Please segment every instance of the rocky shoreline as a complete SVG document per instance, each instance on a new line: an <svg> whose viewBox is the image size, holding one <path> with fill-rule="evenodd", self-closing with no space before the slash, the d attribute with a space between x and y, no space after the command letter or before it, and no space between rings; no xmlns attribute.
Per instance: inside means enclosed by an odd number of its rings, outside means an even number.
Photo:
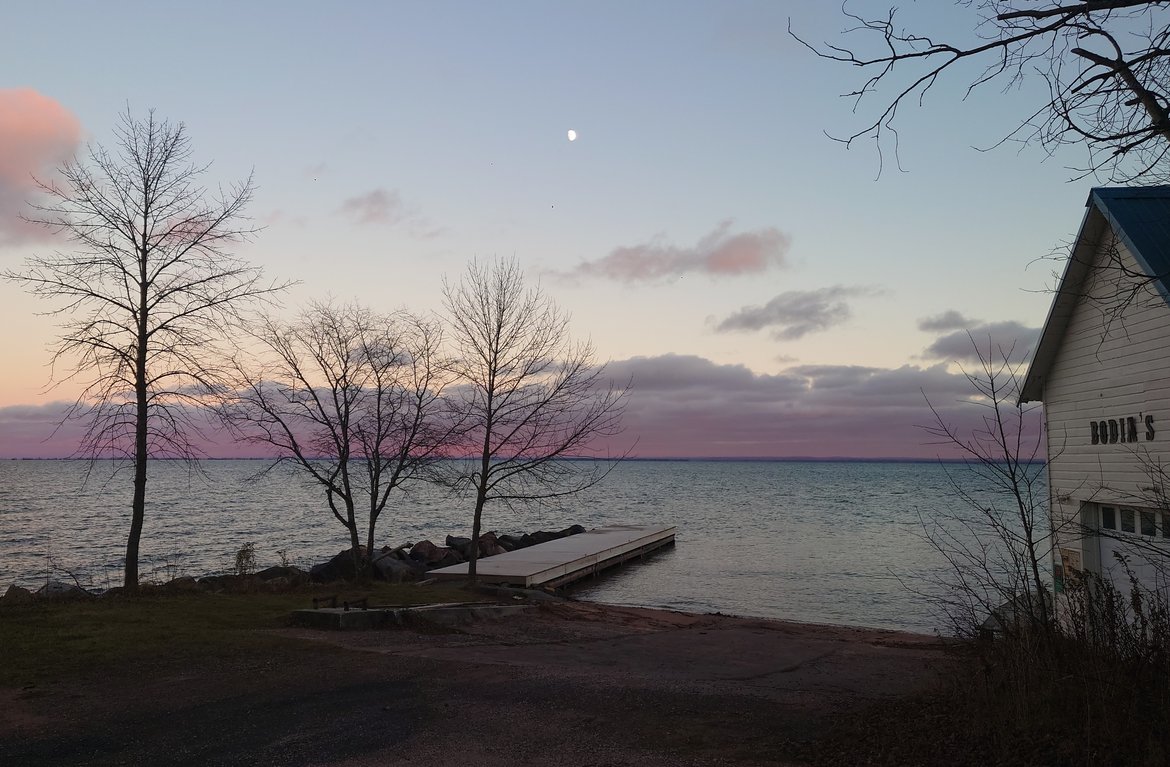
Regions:
<svg viewBox="0 0 1170 767"><path fill-rule="evenodd" d="M261 590L279 592L313 583L322 584L352 581L359 577L359 563L368 564L368 574L375 579L395 583L425 580L427 572L468 561L472 542L470 538L448 535L441 546L429 540L382 547L371 559L364 546L359 546L356 558L352 549L344 549L328 560L314 565L308 570L289 565L277 565L256 571L205 575L201 577L183 576L164 583L142 583L139 591L144 593L241 592ZM50 580L34 591L12 583L0 599L0 604L20 604L38 601L75 600L117 596L124 590L120 587L100 590L86 589L78 583ZM478 558L484 558L586 532L582 525L573 525L560 531L538 531L513 535L488 532L480 535Z"/></svg>

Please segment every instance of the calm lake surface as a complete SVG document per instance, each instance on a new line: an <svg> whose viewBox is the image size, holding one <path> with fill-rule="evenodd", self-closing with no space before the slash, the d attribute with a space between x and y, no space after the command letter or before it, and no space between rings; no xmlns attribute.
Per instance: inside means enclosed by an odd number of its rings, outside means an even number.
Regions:
<svg viewBox="0 0 1170 767"><path fill-rule="evenodd" d="M973 480L965 466L928 463L628 461L616 467L603 484L570 501L512 509L499 505L485 510L485 529L502 533L621 523L664 523L678 526L677 546L575 588L576 596L602 602L930 632L941 624L929 605L916 594L941 567L940 557L921 537L920 515L960 508L951 480L971 487ZM254 478L268 464L258 461L207 461L199 474L180 462L153 462L140 566L144 579L229 571L239 547L254 541L260 567L278 563L283 550L291 563L307 568L348 546L345 531L328 512L323 493L284 469ZM0 591L10 583L33 586L66 569L95 589L118 585L129 521L130 472L111 475L110 464L97 464L86 479L86 463L69 461L0 461ZM421 484L385 511L379 523L381 545L429 538L441 544L447 534L469 535L471 504L445 491Z"/></svg>

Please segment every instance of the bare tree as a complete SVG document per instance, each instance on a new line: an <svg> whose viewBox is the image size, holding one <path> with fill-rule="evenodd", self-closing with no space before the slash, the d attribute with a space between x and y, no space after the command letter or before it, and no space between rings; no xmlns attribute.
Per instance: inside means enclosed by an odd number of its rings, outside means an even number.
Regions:
<svg viewBox="0 0 1170 767"><path fill-rule="evenodd" d="M475 582L483 509L490 501L511 504L544 500L578 493L600 481L613 466L613 462L574 462L572 458L597 457L597 440L618 434L625 403L625 391L606 382L603 365L596 364L592 345L568 338L568 318L540 289L526 286L523 273L515 261L496 261L490 265L474 261L458 283L445 282L444 295L455 351L454 369L458 383L449 402L462 429L462 446L475 456L457 481L471 486L475 495L469 580Z"/></svg>
<svg viewBox="0 0 1170 767"><path fill-rule="evenodd" d="M114 151L93 144L84 159L71 159L60 168L59 179L39 184L47 201L34 206L29 219L70 238L74 251L30 258L21 272L5 272L5 277L23 284L35 295L58 302L49 313L63 316L63 331L53 354L54 385L76 380L83 387L67 415L86 424L78 455L129 459L133 468L132 516L126 551L124 588L137 589L139 548L146 506L148 459L198 457L199 425L194 414L217 387L221 372L214 361L220 344L237 325L241 311L285 286L262 281L261 271L230 255L229 248L255 232L243 212L253 193L252 178L213 195L200 184L208 166L192 165L189 139L183 125L158 120L152 111L141 121L127 112L121 119Z"/></svg>
<svg viewBox="0 0 1170 767"><path fill-rule="evenodd" d="M993 349L989 356L971 339L979 359L977 369L963 372L972 386L971 406L985 409L981 425L967 434L951 424L930 404L935 423L922 427L941 444L956 448L964 460L965 473L950 475L951 485L959 502L957 508L923 514L922 523L928 541L942 556L947 568L935 597L958 635L975 634L987 616L998 616L1003 627L1010 631L1014 622L1021 619L1030 630L1033 620L1047 631L1053 620L1049 581L1046 576L1055 544L1045 482L1044 442L1035 407L1018 402L1023 366L1015 360L1014 349Z"/></svg>
<svg viewBox="0 0 1170 767"><path fill-rule="evenodd" d="M313 304L296 322L285 324L268 318L256 335L267 354L235 365L236 377L222 410L229 424L247 440L275 448L279 463L290 462L324 490L332 514L348 531L356 565L364 567L360 538L363 521L367 555L374 550L376 525L394 491L421 477L446 444L452 427L440 425L439 408L445 382L439 355L442 329L435 323L404 313L383 316L359 305Z"/></svg>
<svg viewBox="0 0 1170 767"><path fill-rule="evenodd" d="M845 31L849 43L814 45L792 35L819 56L857 66L865 74L860 86L845 95L855 99L855 110L872 98L879 99L875 120L839 138L848 145L860 138L872 138L880 148L896 138L895 122L899 109L907 102L921 102L939 80L950 73L965 78L965 94L993 82L1008 90L1034 77L1044 81L1046 94L1002 141L1036 142L1050 154L1069 143L1086 146L1089 160L1078 176L1100 173L1115 181L1164 180L1170 175L1170 2L1158 0L964 0L971 16L971 31L964 37L943 39L925 30L909 31L901 26L897 7L871 16L843 10L852 27ZM968 61L980 67L973 76L962 71Z"/></svg>

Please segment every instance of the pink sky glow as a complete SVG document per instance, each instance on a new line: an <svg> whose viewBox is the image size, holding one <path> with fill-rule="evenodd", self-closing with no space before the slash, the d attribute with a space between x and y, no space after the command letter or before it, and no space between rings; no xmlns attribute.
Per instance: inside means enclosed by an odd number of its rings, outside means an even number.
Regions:
<svg viewBox="0 0 1170 767"><path fill-rule="evenodd" d="M1018 101L1048 94L1041 79L1012 95L939 83L928 106L901 112L896 159L859 144L851 152L824 134L850 132L871 117L837 95L858 88L856 71L818 60L788 34L789 25L811 39L837 40L845 20L837 3L504 4L358 3L322 12L310 3L281 6L281 35L272 35L272 10L258 3L195 14L163 4L150 14L112 14L101 4L24 3L6 10L11 29L53 29L55 55L45 55L44 35L12 35L0 49L0 69L25 78L0 91L0 272L20 271L28 258L70 252L76 243L28 222L42 181L72 155L86 162L87 142L116 151L120 114L183 123L209 196L251 177L256 188L245 213L260 230L230 251L277 282L295 282L275 311L285 321L313 301L331 297L385 312L441 313L444 280L456 279L473 259L512 258L571 319L570 335L591 342L617 384L631 386L622 435L601 449L643 457L788 457L929 458L954 456L920 427L933 421L928 400L962 432L977 427L983 411L969 402L972 339L985 351L1014 345L1013 362L1025 362L1050 303L1054 264L1043 260L1076 232L1089 182L1066 183L1079 158L1024 150L975 151L1016 126ZM81 425L57 423L83 382L69 379L70 359L50 363L63 318L14 280L0 283L0 458L70 456ZM180 26L211 51L251 51L248 67L232 55L162 57L143 68L139 50L109 40L150 39ZM972 10L963 4L918 4L929 22L968 31ZM259 450L210 431L209 457L257 456Z"/></svg>

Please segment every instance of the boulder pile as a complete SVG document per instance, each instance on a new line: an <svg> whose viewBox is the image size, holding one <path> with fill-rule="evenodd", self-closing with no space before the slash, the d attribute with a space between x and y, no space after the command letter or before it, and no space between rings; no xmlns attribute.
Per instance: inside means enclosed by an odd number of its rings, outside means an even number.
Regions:
<svg viewBox="0 0 1170 767"><path fill-rule="evenodd" d="M385 546L369 559L374 576L392 583L422 579L427 571L469 561L472 542L470 538L448 535L441 546L427 539L394 547ZM479 559L585 532L585 528L579 524L558 531L540 531L518 535L502 535L492 532L483 533L479 539ZM315 582L324 583L354 579L357 574L355 558L351 549L344 549L328 561L312 566L308 576ZM359 547L359 556L364 559L368 556L364 547Z"/></svg>
<svg viewBox="0 0 1170 767"><path fill-rule="evenodd" d="M471 538L448 535L442 546L428 540L391 547L386 546L370 555L364 546L359 546L356 559L353 550L347 548L307 571L291 566L273 566L255 573L208 575L198 578L183 576L161 584L141 583L140 593L175 593L208 592L249 593L259 591L283 592L312 582L325 583L348 581L359 578L359 564L368 564L373 577L390 582L422 580L428 571L466 562L471 557ZM77 600L116 596L124 590L119 586L99 592L87 590L75 584L50 580L34 592L13 584L0 597L0 605L14 605L40 601ZM486 532L479 537L479 559L586 532L582 525L573 525L560 531L539 531L514 535Z"/></svg>

